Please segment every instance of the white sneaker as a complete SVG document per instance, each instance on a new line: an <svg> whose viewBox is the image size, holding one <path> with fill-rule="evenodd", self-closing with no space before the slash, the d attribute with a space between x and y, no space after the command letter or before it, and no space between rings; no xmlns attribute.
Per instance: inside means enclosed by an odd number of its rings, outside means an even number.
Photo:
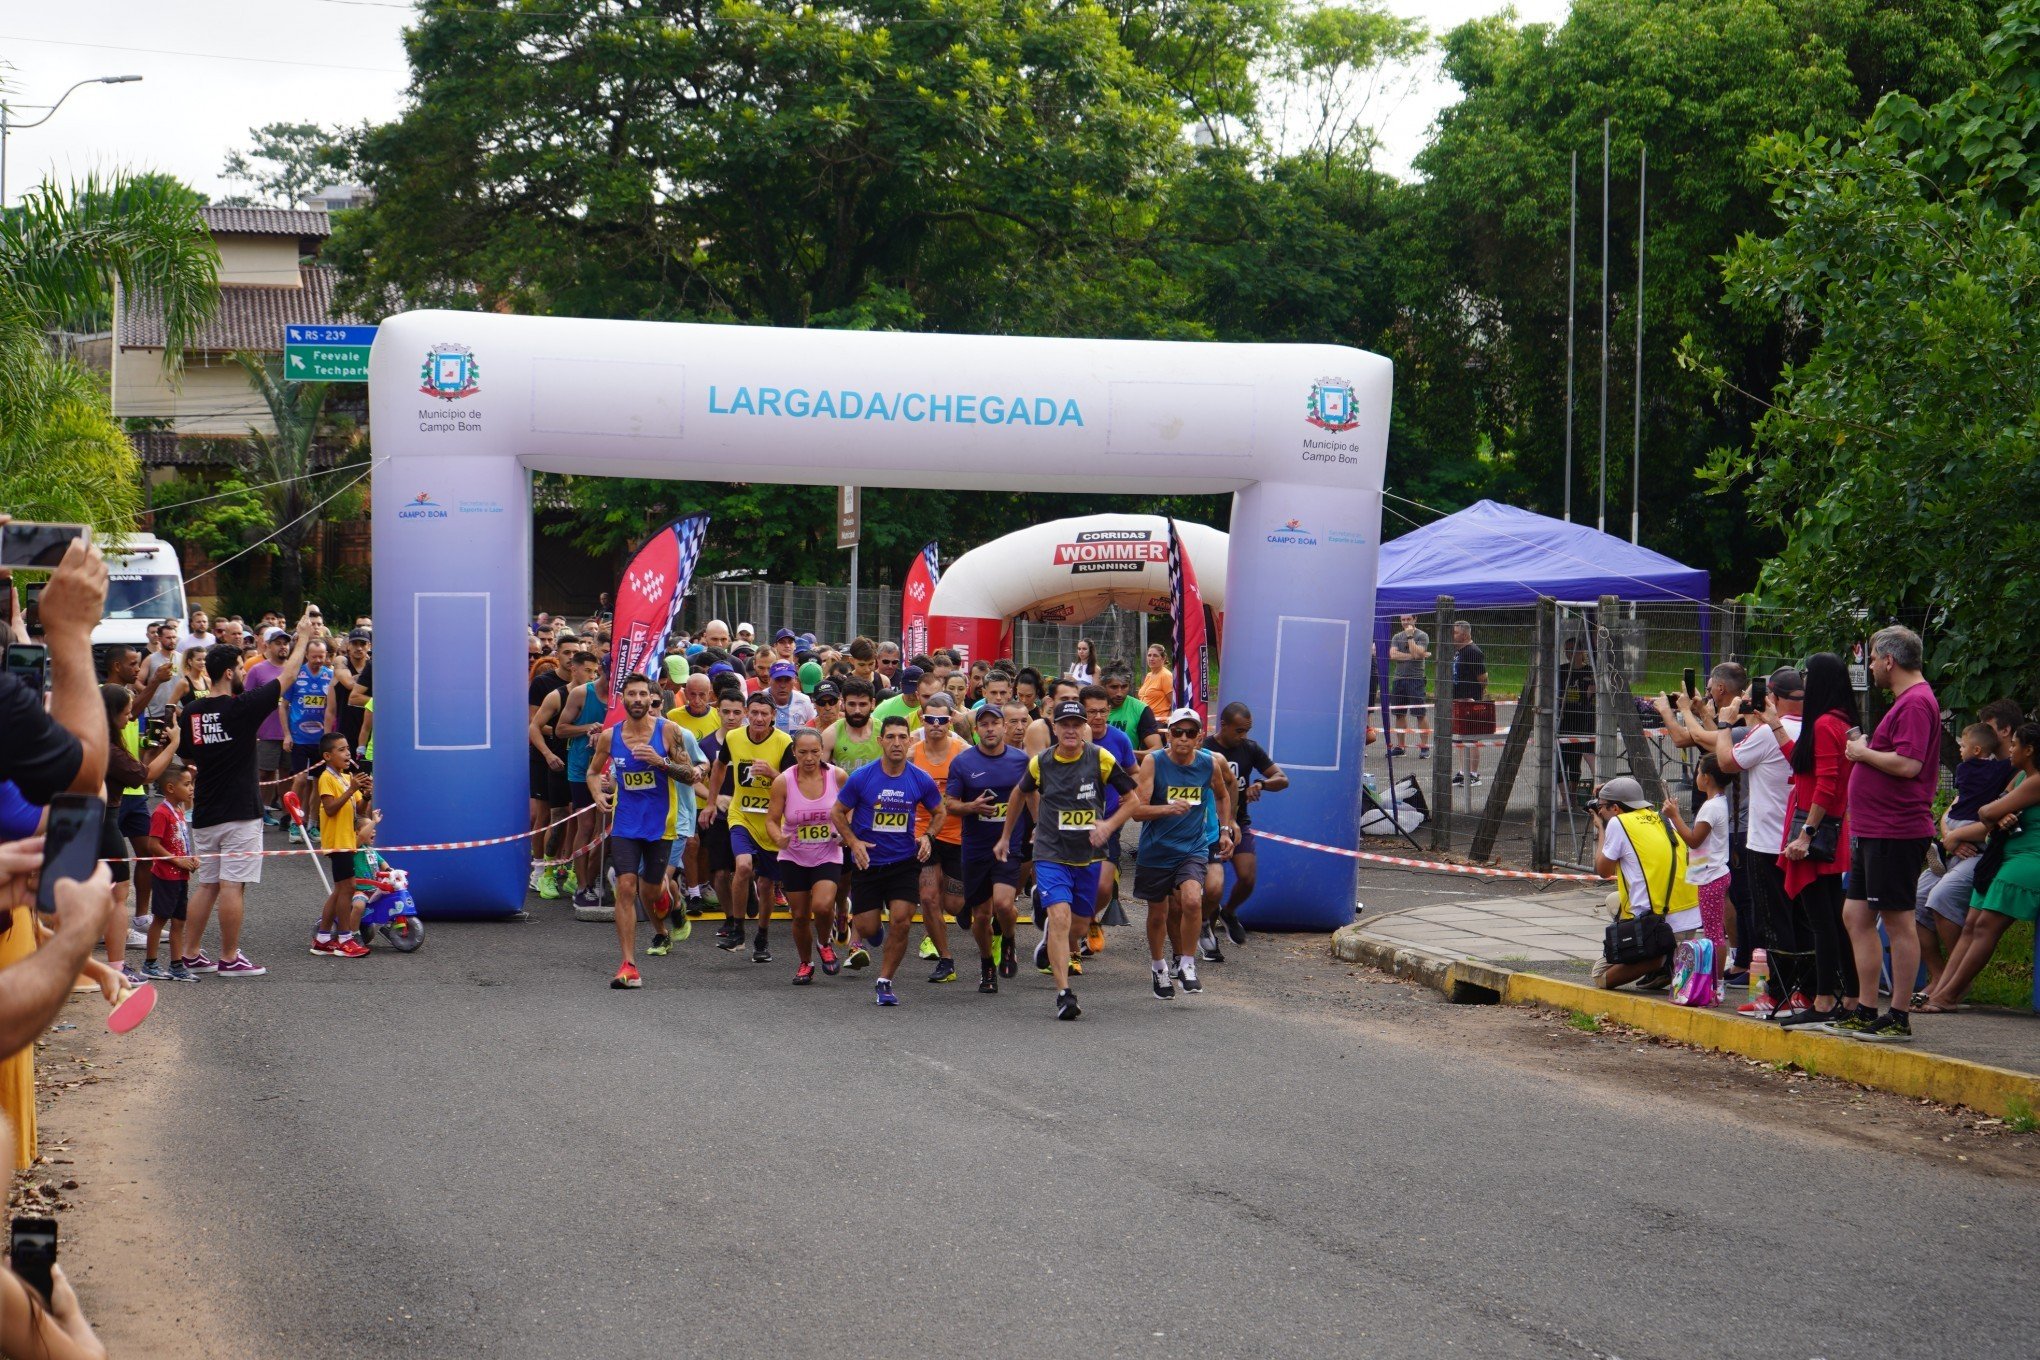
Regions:
<svg viewBox="0 0 2040 1360"><path fill-rule="evenodd" d="M130 950L137 949L145 949L147 945L147 935L145 931L139 930L131 926L127 935L126 948Z"/></svg>

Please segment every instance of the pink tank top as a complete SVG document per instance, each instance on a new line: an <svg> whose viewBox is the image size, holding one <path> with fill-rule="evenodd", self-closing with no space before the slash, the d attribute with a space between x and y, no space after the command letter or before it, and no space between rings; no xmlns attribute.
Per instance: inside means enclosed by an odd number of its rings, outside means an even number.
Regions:
<svg viewBox="0 0 2040 1360"><path fill-rule="evenodd" d="M788 770L784 775L787 785L784 809L785 845L777 854L781 860L804 867L843 862L843 846L829 818L841 786L842 776L833 766L824 765L825 792L819 799L809 799L801 793L798 768Z"/></svg>

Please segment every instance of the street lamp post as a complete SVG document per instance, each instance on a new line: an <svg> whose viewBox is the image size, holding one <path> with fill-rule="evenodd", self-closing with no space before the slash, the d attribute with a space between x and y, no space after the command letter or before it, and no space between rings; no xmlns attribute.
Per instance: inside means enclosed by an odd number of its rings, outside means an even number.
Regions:
<svg viewBox="0 0 2040 1360"><path fill-rule="evenodd" d="M49 121L73 92L87 84L115 84L137 82L144 78L138 73L83 79L68 88L40 119L27 123L12 122L9 117L9 106L0 100L0 207L4 207L6 199L6 154L8 137L13 130L37 127Z"/></svg>

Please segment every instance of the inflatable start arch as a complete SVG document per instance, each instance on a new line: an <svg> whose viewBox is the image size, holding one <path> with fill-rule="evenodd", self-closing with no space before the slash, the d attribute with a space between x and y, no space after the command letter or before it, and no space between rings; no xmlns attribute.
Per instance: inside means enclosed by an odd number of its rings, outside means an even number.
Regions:
<svg viewBox="0 0 2040 1360"><path fill-rule="evenodd" d="M526 640L530 615L530 471L726 481L1140 493L1235 493L1227 566L1222 698L1251 705L1257 737L1293 777L1292 791L1257 804L1256 826L1331 846L1355 845L1391 371L1385 358L1339 347L1079 340L703 326L426 311L399 315L382 324L370 360L379 468L374 483L378 794L391 844L497 838L527 824ZM488 918L521 910L529 845L522 838L494 846L400 857L427 915ZM1264 841L1251 923L1268 928L1331 928L1353 918L1353 861Z"/></svg>
<svg viewBox="0 0 2040 1360"><path fill-rule="evenodd" d="M945 567L929 604L929 646L958 646L969 659L1009 656L1012 619L1059 624L1082 624L1114 605L1129 611L1167 614L1172 604L1167 560L1168 522L1163 516L1120 514L1058 520L1019 530L967 552ZM1205 604L1218 614L1225 608L1227 534L1208 526L1180 520L1176 523ZM1139 677L1142 658L1126 657Z"/></svg>

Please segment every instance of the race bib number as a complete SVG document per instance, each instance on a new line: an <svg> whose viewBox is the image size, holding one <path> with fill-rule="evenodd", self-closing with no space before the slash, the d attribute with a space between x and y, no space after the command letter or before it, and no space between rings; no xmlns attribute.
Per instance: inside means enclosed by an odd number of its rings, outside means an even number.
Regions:
<svg viewBox="0 0 2040 1360"><path fill-rule="evenodd" d="M650 770L624 770L622 777L622 786L626 791L641 792L649 792L656 787L657 781L655 773Z"/></svg>
<svg viewBox="0 0 2040 1360"><path fill-rule="evenodd" d="M1092 809L1071 809L1059 811L1057 824L1059 829L1067 831L1088 829L1097 823L1097 812Z"/></svg>
<svg viewBox="0 0 2040 1360"><path fill-rule="evenodd" d="M992 808L987 812L979 814L982 820L1003 823L1007 818L1008 802L1002 801L994 804Z"/></svg>
<svg viewBox="0 0 2040 1360"><path fill-rule="evenodd" d="M910 814L904 811L896 812L876 811L872 818L872 830L880 832L902 832L907 830L910 824Z"/></svg>
<svg viewBox="0 0 2040 1360"><path fill-rule="evenodd" d="M1196 806L1202 806L1204 790L1203 786L1171 786L1166 789L1166 801L1171 802L1181 802Z"/></svg>
<svg viewBox="0 0 2040 1360"><path fill-rule="evenodd" d="M327 697L323 694L309 693L302 696L300 703L303 709L316 711L323 711L327 703Z"/></svg>
<svg viewBox="0 0 2040 1360"><path fill-rule="evenodd" d="M835 838L834 828L829 823L809 823L799 827L796 839L804 843L831 843Z"/></svg>
<svg viewBox="0 0 2040 1360"><path fill-rule="evenodd" d="M769 810L770 790L746 789L738 791L738 808L745 813L763 814Z"/></svg>

